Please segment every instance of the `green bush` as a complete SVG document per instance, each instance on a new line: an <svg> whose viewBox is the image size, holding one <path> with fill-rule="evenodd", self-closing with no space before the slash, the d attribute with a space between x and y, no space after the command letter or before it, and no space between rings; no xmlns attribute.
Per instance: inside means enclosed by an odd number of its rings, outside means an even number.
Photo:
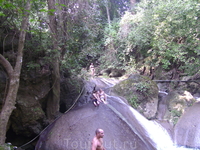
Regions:
<svg viewBox="0 0 200 150"><path fill-rule="evenodd" d="M133 11L127 11L122 18L119 23L119 28L112 28L108 34L112 36L112 42L117 53L118 60L122 62L126 65L130 65L130 62L137 62L143 60L144 65L150 65L155 67L161 65L164 69L168 69L171 67L179 67L184 70L190 73L195 69L194 73L200 69L200 65L199 60L200 50L199 29L200 23L199 19L200 13L200 9L198 1L192 0L169 0L171 1L155 0L149 1L143 0L137 5ZM146 61L143 59L148 57L151 58Z"/></svg>
<svg viewBox="0 0 200 150"><path fill-rule="evenodd" d="M135 94L129 101L130 105L134 108L136 109L139 105L138 100L138 98Z"/></svg>
<svg viewBox="0 0 200 150"><path fill-rule="evenodd" d="M135 85L136 89L136 91L140 92L141 93L145 96L148 96L150 88L150 87L149 83L144 82L140 82Z"/></svg>

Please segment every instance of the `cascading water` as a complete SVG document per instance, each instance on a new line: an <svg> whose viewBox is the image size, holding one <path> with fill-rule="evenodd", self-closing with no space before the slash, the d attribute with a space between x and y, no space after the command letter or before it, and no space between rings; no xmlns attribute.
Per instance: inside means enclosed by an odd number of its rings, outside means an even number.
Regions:
<svg viewBox="0 0 200 150"><path fill-rule="evenodd" d="M130 116L124 116L124 114L122 114L114 107L113 106L108 104L107 106L115 112L122 120L126 122L129 126L143 141L146 145L150 145L149 144L157 150L197 150L195 149L188 148L182 147L180 147L174 144L173 140L165 128L163 128L160 124L155 121L150 121L148 120L134 109L130 106L129 106L121 99L119 97L109 96L110 99L114 99L118 101L122 104L127 106L128 107L128 111L126 112L131 112L131 118L132 120L134 117L134 124L130 122L131 121L126 118L130 117ZM112 81L103 79L105 80L101 80L110 87L114 86L117 82L111 83ZM164 92L163 93L167 95L169 93ZM161 91L158 91L161 93L163 92Z"/></svg>
<svg viewBox="0 0 200 150"><path fill-rule="evenodd" d="M193 149L183 147L179 147L175 145L172 139L168 133L165 128L163 128L160 124L155 121L149 121L134 109L126 104L118 97L110 96L109 99L120 101L120 103L127 106L127 112L130 114L121 114L116 108L109 104L106 105L115 112L133 131L134 132L137 134L146 145L150 145L157 150L195 150ZM134 123L130 122L132 121L130 120L134 120ZM129 118L130 118L131 116L131 119L126 119Z"/></svg>

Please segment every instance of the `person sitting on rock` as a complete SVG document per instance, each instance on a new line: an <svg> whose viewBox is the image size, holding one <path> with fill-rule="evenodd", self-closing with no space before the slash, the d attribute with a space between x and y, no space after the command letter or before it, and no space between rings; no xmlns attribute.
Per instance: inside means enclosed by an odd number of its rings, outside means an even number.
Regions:
<svg viewBox="0 0 200 150"><path fill-rule="evenodd" d="M95 91L97 90L93 91L93 95L92 93L93 97L93 100L92 101L95 106L99 106L101 100L100 99L99 95L99 91Z"/></svg>
<svg viewBox="0 0 200 150"><path fill-rule="evenodd" d="M99 95L100 101L106 104L107 102L107 97L105 93L101 88L99 91Z"/></svg>

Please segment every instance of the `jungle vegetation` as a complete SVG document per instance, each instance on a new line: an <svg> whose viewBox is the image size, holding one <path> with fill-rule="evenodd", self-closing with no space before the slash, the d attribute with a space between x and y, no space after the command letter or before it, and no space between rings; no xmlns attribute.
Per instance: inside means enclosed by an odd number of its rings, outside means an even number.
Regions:
<svg viewBox="0 0 200 150"><path fill-rule="evenodd" d="M164 70L175 68L189 75L199 72L200 66L200 18L200 5L199 0L142 0L140 1L134 0L40 0L0 0L0 67L6 70L9 77L9 88L14 90L6 92L6 99L1 111L0 118L0 145L5 144L5 134L8 121L14 107L20 76L32 70L36 70L47 65L52 71L52 79L55 85L52 90L53 96L51 101L52 105L53 114L49 114L49 118L53 117L58 110L59 90L59 80L63 72L67 71L70 76L81 74L82 68L87 68L91 62L95 62L99 64L101 69L110 67L117 68L123 68L130 72L137 70L139 64L146 65L156 68L161 66ZM17 86L12 86L13 80L13 79Z"/></svg>

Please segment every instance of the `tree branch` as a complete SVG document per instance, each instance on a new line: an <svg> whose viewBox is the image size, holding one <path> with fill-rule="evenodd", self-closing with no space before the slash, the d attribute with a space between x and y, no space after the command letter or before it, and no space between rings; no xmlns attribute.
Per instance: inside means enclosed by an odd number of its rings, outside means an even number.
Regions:
<svg viewBox="0 0 200 150"><path fill-rule="evenodd" d="M4 56L0 54L0 63L5 69L9 77L10 79L13 72L13 68L10 63Z"/></svg>

